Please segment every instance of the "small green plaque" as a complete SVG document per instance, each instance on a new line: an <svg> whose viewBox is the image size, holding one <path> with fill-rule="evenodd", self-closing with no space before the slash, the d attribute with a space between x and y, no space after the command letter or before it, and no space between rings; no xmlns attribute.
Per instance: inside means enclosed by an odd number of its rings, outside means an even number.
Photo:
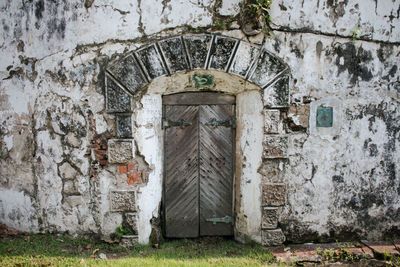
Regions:
<svg viewBox="0 0 400 267"><path fill-rule="evenodd" d="M213 75L205 74L193 74L191 78L192 85L196 88L202 88L207 87L207 88L215 86L214 85L214 77Z"/></svg>
<svg viewBox="0 0 400 267"><path fill-rule="evenodd" d="M319 127L332 127L333 123L333 108L331 107L325 107L321 106L317 108L316 122L316 126Z"/></svg>

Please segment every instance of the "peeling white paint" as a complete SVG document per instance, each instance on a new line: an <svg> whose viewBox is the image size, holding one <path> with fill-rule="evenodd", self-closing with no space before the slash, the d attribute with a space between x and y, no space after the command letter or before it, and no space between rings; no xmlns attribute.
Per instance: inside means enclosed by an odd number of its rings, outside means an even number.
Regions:
<svg viewBox="0 0 400 267"><path fill-rule="evenodd" d="M8 152L9 151L13 148L13 136L5 136L4 139L3 139L6 144L7 148Z"/></svg>
<svg viewBox="0 0 400 267"><path fill-rule="evenodd" d="M39 227L34 206L30 197L21 192L13 190L1 189L0 190L0 220L8 226L28 232L38 232Z"/></svg>
<svg viewBox="0 0 400 267"><path fill-rule="evenodd" d="M186 31L187 26L208 28L213 24L212 11L216 1L142 1L111 1L97 0L86 9L82 0L64 2L44 1L44 10L38 9L39 1L3 1L0 5L1 26L0 41L0 85L1 157L0 220L10 226L27 231L67 231L71 233L101 233L106 239L122 222L122 214L110 211L109 190L118 187L126 181L117 173L118 165L100 166L90 158L94 139L98 135L105 140L114 138L115 116L106 113L103 92L104 69L108 62L144 44L146 39L175 35ZM370 3L366 1L299 1L275 0L270 11L273 28L284 27L264 39L263 48L282 59L291 71L290 101L292 105L310 106L310 114L288 114L295 124L304 125L299 119L309 116L309 126L298 131L285 124L281 130L289 136L288 157L284 179L288 189L286 206L282 207L279 223L289 241L306 240L308 236L323 236L348 230L367 238L380 238L392 228L400 227L399 211L400 207L399 184L400 141L397 123L399 119L399 48L400 32L398 12L399 0L387 0ZM240 176L239 191L241 195L236 228L237 239L250 238L260 242L261 208L261 176L258 172L261 162L264 120L261 94L258 87L237 77L216 71L207 71L215 77L215 90L236 94L238 123L242 131L237 142L238 164L244 164L236 176ZM144 157L149 169L148 183L134 187L137 191L139 243L147 243L151 232L150 220L159 215L162 187L162 164L161 95L196 90L189 84L189 75L204 72L200 69L162 77L152 81L143 97L135 97L132 117L134 142L137 146L136 154ZM315 107L322 103L334 106L334 127L327 129L315 129ZM224 0L217 13L229 17L238 13L238 0ZM238 47L243 50L237 68L242 70L248 61L249 47ZM59 169L67 162L77 174L66 179ZM237 26L234 31L223 31L224 35L247 39ZM77 196L63 193L64 185L76 184ZM264 38L262 34L249 40L259 43ZM280 115L284 119L287 111L282 109Z"/></svg>
<svg viewBox="0 0 400 267"><path fill-rule="evenodd" d="M243 235L260 242L261 238L261 175L257 172L261 165L261 161L263 149L262 144L264 133L263 105L260 91L248 91L237 95L237 123L238 129L237 136L238 142L236 146L237 152L241 154L240 158L236 158L236 164L242 165L240 174L236 173L240 178L240 196L234 196L240 199L241 205L240 204L239 219L243 222L236 222L240 228L238 229ZM243 225L244 229L240 227Z"/></svg>

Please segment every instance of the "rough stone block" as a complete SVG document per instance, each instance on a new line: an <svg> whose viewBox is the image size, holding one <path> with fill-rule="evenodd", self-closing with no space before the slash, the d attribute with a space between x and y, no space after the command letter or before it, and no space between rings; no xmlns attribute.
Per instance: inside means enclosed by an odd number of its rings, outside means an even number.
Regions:
<svg viewBox="0 0 400 267"><path fill-rule="evenodd" d="M193 35L191 36L187 36L183 37L187 50L191 69L204 69L206 68L206 64L208 52L211 46L212 40L212 36L210 35Z"/></svg>
<svg viewBox="0 0 400 267"><path fill-rule="evenodd" d="M74 179L77 175L78 174L77 172L68 162L64 162L60 167L59 165L59 172L61 176L62 179Z"/></svg>
<svg viewBox="0 0 400 267"><path fill-rule="evenodd" d="M125 163L131 159L133 158L134 152L133 150L134 148L133 140L128 140L110 139L108 142L108 162L112 164L113 163Z"/></svg>
<svg viewBox="0 0 400 267"><path fill-rule="evenodd" d="M137 223L137 213L126 213L125 216L126 222L132 229L134 233L136 233L138 232Z"/></svg>
<svg viewBox="0 0 400 267"><path fill-rule="evenodd" d="M69 196L64 198L64 201L70 205L71 207L75 207L78 206L83 205L84 201L82 197L82 196L75 195L73 196Z"/></svg>
<svg viewBox="0 0 400 267"><path fill-rule="evenodd" d="M270 183L272 184L264 184L263 186L262 199L262 205L265 206L269 206L274 207L281 206L285 205L286 201L286 185L284 184L274 184Z"/></svg>
<svg viewBox="0 0 400 267"><path fill-rule="evenodd" d="M66 180L63 185L63 193L66 194L72 195L73 194L77 194L78 192L77 187L76 189L75 182L72 180Z"/></svg>
<svg viewBox="0 0 400 267"><path fill-rule="evenodd" d="M108 76L106 76L106 95L107 111L110 112L130 112L131 110L131 98L113 79Z"/></svg>
<svg viewBox="0 0 400 267"><path fill-rule="evenodd" d="M286 66L277 58L269 53L265 51L263 51L258 60L255 68L249 80L253 82L263 88L269 84L274 78L286 69Z"/></svg>
<svg viewBox="0 0 400 267"><path fill-rule="evenodd" d="M231 65L230 70L229 72L241 76L242 78L246 78L246 75L251 67L251 66L253 62L256 58L259 53L260 49L257 47L246 42L240 42L238 48Z"/></svg>
<svg viewBox="0 0 400 267"><path fill-rule="evenodd" d="M210 69L213 69L225 71L227 69L229 61L232 56L236 44L237 44L238 40L237 40L230 38L219 36L218 35L215 39L211 49L210 56Z"/></svg>
<svg viewBox="0 0 400 267"><path fill-rule="evenodd" d="M144 68L149 79L150 80L151 80L160 76L168 74L164 66L164 64L158 51L154 43L152 45L142 48L135 52L135 53L137 57L141 62Z"/></svg>
<svg viewBox="0 0 400 267"><path fill-rule="evenodd" d="M379 254L383 255L386 254L391 255L400 254L400 253L396 248L392 241L368 241L362 240L361 242L368 247L374 251L374 254Z"/></svg>
<svg viewBox="0 0 400 267"><path fill-rule="evenodd" d="M131 54L119 61L108 69L126 88L129 92L133 94L142 88L147 82L147 81L137 62L132 54Z"/></svg>
<svg viewBox="0 0 400 267"><path fill-rule="evenodd" d="M264 106L272 108L281 108L288 107L289 105L289 76L285 75L264 90Z"/></svg>
<svg viewBox="0 0 400 267"><path fill-rule="evenodd" d="M288 118L291 122L289 123L289 127L293 129L294 128L307 129L309 126L310 106L309 104L299 105L292 104L289 109L288 112Z"/></svg>
<svg viewBox="0 0 400 267"><path fill-rule="evenodd" d="M288 137L286 136L265 136L263 144L264 148L263 157L266 158L287 158L288 141Z"/></svg>
<svg viewBox="0 0 400 267"><path fill-rule="evenodd" d="M136 192L134 191L111 191L110 193L111 211L136 211L136 198L135 200Z"/></svg>
<svg viewBox="0 0 400 267"><path fill-rule="evenodd" d="M280 111L278 110L272 110L266 109L268 110L264 110L264 116L265 120L264 122L265 132L269 134L277 134L282 132L282 122L280 118Z"/></svg>
<svg viewBox="0 0 400 267"><path fill-rule="evenodd" d="M132 247L138 244L138 236L136 235L125 235L121 238L120 245L127 248L128 248Z"/></svg>
<svg viewBox="0 0 400 267"><path fill-rule="evenodd" d="M117 133L118 137L125 138L133 137L132 136L132 131L131 116L129 115L116 115Z"/></svg>
<svg viewBox="0 0 400 267"><path fill-rule="evenodd" d="M82 140L72 132L69 132L65 137L65 139L68 145L75 148L79 148L82 143Z"/></svg>
<svg viewBox="0 0 400 267"><path fill-rule="evenodd" d="M284 243L286 239L281 229L275 229L273 230L263 230L262 233L262 244L265 246L277 246L283 244L283 241Z"/></svg>
<svg viewBox="0 0 400 267"><path fill-rule="evenodd" d="M167 65L169 69L171 74L176 72L179 71L184 71L188 69L189 69L189 65L187 61L181 37L175 37L169 39L163 40L158 43L161 49L161 51L164 56Z"/></svg>
<svg viewBox="0 0 400 267"><path fill-rule="evenodd" d="M277 228L278 222L278 217L279 219L278 212L278 208L270 207L263 207L262 214L262 229L273 229Z"/></svg>
<svg viewBox="0 0 400 267"><path fill-rule="evenodd" d="M286 165L286 160L282 159L268 159L263 161L261 166L259 170L259 173L263 175L263 184L268 183L283 183L284 181L284 177Z"/></svg>

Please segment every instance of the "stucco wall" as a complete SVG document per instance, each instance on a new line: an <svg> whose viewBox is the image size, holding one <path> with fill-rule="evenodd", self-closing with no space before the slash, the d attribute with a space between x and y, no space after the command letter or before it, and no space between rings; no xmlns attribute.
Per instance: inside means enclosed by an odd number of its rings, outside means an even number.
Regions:
<svg viewBox="0 0 400 267"><path fill-rule="evenodd" d="M102 164L100 156L105 141L116 134L115 117L105 112L104 84L104 71L107 64L121 54L135 49L149 40L189 32L218 32L259 44L280 58L289 66L292 78L290 89L290 109L279 109L282 120L281 131L288 136L287 160L282 163L285 182L287 186L287 202L279 211L279 225L289 241L360 237L377 238L400 233L400 190L399 167L400 163L399 104L400 83L398 65L400 61L400 34L399 1L312 0L294 1L274 0L271 8L272 32L267 37L262 34L247 38L234 22L223 31L214 24L221 16L235 16L239 13L238 1L121 1L9 1L0 2L1 21L0 42L0 221L21 230L37 232L67 232L72 234L93 233L108 236L123 221L122 214L110 212L109 188L125 182L116 166ZM160 158L149 157L146 136L154 134L148 127L148 120L155 120L157 116L150 112L140 116L140 110L161 99L143 98L135 118L134 149L139 149L144 171L149 173L145 196L139 197L138 207L150 218L159 216L157 203L146 209L154 194L159 194L160 186L152 186L152 166L160 163ZM317 129L315 125L315 108L322 103L333 106L335 126L330 129ZM143 221L138 223L143 232L139 236L139 241L147 243L151 229L150 222ZM250 237L259 241L259 236L251 232Z"/></svg>

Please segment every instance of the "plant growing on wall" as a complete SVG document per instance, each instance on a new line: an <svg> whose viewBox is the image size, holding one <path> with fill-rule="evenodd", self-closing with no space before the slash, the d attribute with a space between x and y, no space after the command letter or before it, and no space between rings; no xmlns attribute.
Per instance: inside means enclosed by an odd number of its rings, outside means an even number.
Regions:
<svg viewBox="0 0 400 267"><path fill-rule="evenodd" d="M241 14L240 18L243 32L247 35L254 35L259 33L263 30L268 32L268 26L270 22L270 18L269 9L272 3L272 0L245 0L241 5L242 9L241 10Z"/></svg>

